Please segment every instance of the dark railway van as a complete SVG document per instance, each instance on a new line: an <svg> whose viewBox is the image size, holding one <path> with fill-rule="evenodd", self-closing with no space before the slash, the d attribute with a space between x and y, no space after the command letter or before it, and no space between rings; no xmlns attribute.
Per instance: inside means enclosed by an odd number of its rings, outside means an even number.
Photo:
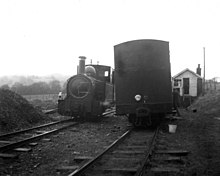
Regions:
<svg viewBox="0 0 220 176"><path fill-rule="evenodd" d="M170 64L169 49L169 43L165 41L155 40L138 40L130 41L123 43L114 46L115 73L114 74L115 83L116 109L116 114L124 114L128 115L129 121L135 126L148 126L152 125L165 116L166 113L170 113L172 110L172 99L171 76Z"/></svg>
<svg viewBox="0 0 220 176"><path fill-rule="evenodd" d="M58 113L62 115L71 116L76 117L81 120L93 120L98 118L113 102L113 86L111 82L111 67L102 65L85 65L85 57L79 57L81 58L78 69L78 74L71 77L67 82L67 87L66 89L67 93L65 98L58 100Z"/></svg>

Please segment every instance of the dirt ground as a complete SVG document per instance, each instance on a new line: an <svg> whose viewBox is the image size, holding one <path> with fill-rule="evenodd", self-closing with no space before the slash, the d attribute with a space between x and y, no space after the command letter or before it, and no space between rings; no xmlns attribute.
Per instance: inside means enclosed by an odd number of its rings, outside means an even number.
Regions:
<svg viewBox="0 0 220 176"><path fill-rule="evenodd" d="M182 120L168 121L167 124L177 124L177 130L175 134L169 134L166 143L168 148L181 149L189 151L189 155L187 156L186 169L185 175L201 176L215 176L220 175L220 92L210 92L205 95L198 98L191 106L186 109L180 109ZM164 131L168 131L168 128Z"/></svg>
<svg viewBox="0 0 220 176"><path fill-rule="evenodd" d="M188 167L187 169L188 175L194 175L198 176L203 175L216 175L214 176L220 175L220 114L217 116L207 115L202 112L198 112L186 111L182 110L181 112L183 117L186 119L178 122L179 130L177 130L176 140L182 145L184 146L184 148L190 152L188 159Z"/></svg>
<svg viewBox="0 0 220 176"><path fill-rule="evenodd" d="M46 141L39 141L37 146L32 147L32 151L24 153L20 153L18 159L4 159L0 158L0 175L13 176L27 176L31 175L36 176L65 175L68 173L58 169L63 166L69 166L74 164L74 158L78 156L95 156L127 130L129 125L126 117L122 116L111 116L98 123L92 123L90 122L79 125L68 130L52 136ZM183 119L172 121L167 121L165 126L162 132L168 136L165 148L169 149L181 149L189 151L187 158L185 175L200 176L215 176L220 175L220 98L220 93L216 94L210 94L208 98L204 97L201 98L190 107L187 109L180 109L181 117ZM169 133L167 124L171 123L177 125L176 133L173 134ZM55 116L56 120L60 118L60 116Z"/></svg>
<svg viewBox="0 0 220 176"><path fill-rule="evenodd" d="M161 132L166 134L166 144L165 148L169 150L169 149L178 150L185 150L189 152L185 162L184 175L201 176L216 176L220 175L220 117L210 116L204 115L203 112L193 112L192 110L180 109L181 117L183 119L177 120L170 120L165 123L166 127ZM177 125L176 133L169 133L168 124L172 124Z"/></svg>
<svg viewBox="0 0 220 176"><path fill-rule="evenodd" d="M126 117L120 116L114 116L105 119L100 123L89 123L81 124L69 130L50 137L50 141L40 142L37 146L33 147L31 152L20 154L18 159L12 160L4 159L0 159L0 175L5 175L9 176L18 175L34 175L32 176L43 175L47 176L54 175L64 175L68 174L59 170L60 166L68 166L73 164L74 157L79 156L94 156L106 148L105 147L115 140L123 133L127 130L129 124L128 123ZM185 175L202 176L211 175L215 176L220 175L220 121L220 117L209 116L205 115L201 112L194 112L191 110L180 109L182 120L166 121L167 124L171 123L177 125L176 133L172 134L168 132L168 127L163 129L163 133L165 133L169 136L166 143L168 149L183 149L189 151L187 159Z"/></svg>
<svg viewBox="0 0 220 176"><path fill-rule="evenodd" d="M42 142L42 139L37 146L33 147L31 152L25 153L20 153L17 159L0 159L0 175L15 176L19 175L26 176L32 175L37 176L67 175L68 172L64 172L58 168L65 166L73 165L75 157L80 156L90 156L94 157L103 150L114 141L127 130L128 126L127 118L123 116L112 116L102 120L102 121L98 123L92 122L88 122L71 128L66 131L61 132L56 135L51 136L49 141Z"/></svg>

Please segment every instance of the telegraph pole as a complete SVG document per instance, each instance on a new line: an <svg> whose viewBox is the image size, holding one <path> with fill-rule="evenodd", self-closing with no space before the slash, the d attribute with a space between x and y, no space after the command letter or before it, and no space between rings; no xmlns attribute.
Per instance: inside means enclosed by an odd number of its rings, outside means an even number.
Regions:
<svg viewBox="0 0 220 176"><path fill-rule="evenodd" d="M205 93L205 47L203 47L203 51L204 63L204 70L203 83L203 96Z"/></svg>

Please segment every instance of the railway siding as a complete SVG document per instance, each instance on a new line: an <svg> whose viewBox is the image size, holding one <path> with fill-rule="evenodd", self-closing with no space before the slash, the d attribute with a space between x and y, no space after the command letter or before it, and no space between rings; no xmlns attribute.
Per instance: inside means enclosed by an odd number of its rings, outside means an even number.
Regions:
<svg viewBox="0 0 220 176"><path fill-rule="evenodd" d="M83 175L107 175L111 174L116 175L126 174L127 175L133 175L137 173L143 166L142 164L145 158L149 156L146 154L149 153L151 146L155 131L145 130L144 131L140 130L132 130L128 131L124 134L116 141L106 150L94 159L83 165L78 167L80 168L69 175L74 176L79 175L83 173Z"/></svg>
<svg viewBox="0 0 220 176"><path fill-rule="evenodd" d="M14 149L16 151L22 151L22 152L32 150L29 148L17 148L19 147L29 143L36 140L60 131L77 124L76 122L71 122L70 120L66 120L64 121L60 121L56 123L51 123L39 126L25 130L20 131L12 133L7 134L0 136L0 139L2 139L0 142L0 152L4 152ZM2 158L3 157L6 157L6 155L3 155L5 153L2 153ZM39 131L40 128L44 130Z"/></svg>
<svg viewBox="0 0 220 176"><path fill-rule="evenodd" d="M164 133L160 131L156 141L155 148L152 154L150 162L145 172L145 175L149 174L152 175L173 175L171 174L178 175L184 175L186 169L187 157L190 152L184 149L182 146L174 145L172 147L167 144L168 139L170 138L172 134L168 133Z"/></svg>
<svg viewBox="0 0 220 176"><path fill-rule="evenodd" d="M34 147L32 151L28 152L24 152L20 153L18 158L12 159L0 159L0 175L18 175L16 174L25 175L49 175L68 175L71 171L69 166L73 165L73 163L82 161L86 161L85 157L86 158L94 157L103 150L110 144L117 139L120 135L124 133L127 129L128 122L126 117L122 116L115 116L109 115L110 117L104 118L101 122L97 123L92 122L82 123L77 126L61 132L57 134L50 136L50 141L40 142ZM84 159L79 157L84 156Z"/></svg>
<svg viewBox="0 0 220 176"><path fill-rule="evenodd" d="M127 118L120 116L111 116L110 118L106 118L100 123L92 123L80 124L80 128L73 127L69 131L61 132L57 135L53 135L48 142L40 143L30 152L20 154L19 158L11 160L0 159L0 174L5 175L46 175L68 175L71 171L70 169L67 174L65 174L67 168L59 170L59 167L64 166L70 166L77 162L86 162L93 157L102 151L122 134L126 131L128 123L127 122ZM155 151L168 150L177 150L186 151L187 155L185 156L171 156L156 154L152 156L152 166L158 167L158 160L162 162L178 163L185 163L185 167L180 171L185 173L185 175L219 175L220 172L219 167L220 159L219 148L220 144L219 133L220 117L218 113L212 114L207 109L202 111L205 107L201 109L197 109L197 113L190 110L179 109L183 118L172 122L177 125L176 133L168 133L168 121L162 128L159 134ZM159 175L164 175L164 173L159 173L159 170L152 170ZM179 169L172 173L166 175L174 175L175 172L179 172ZM84 155L84 159L80 157ZM216 108L217 111L220 108ZM215 102L216 105L220 106Z"/></svg>

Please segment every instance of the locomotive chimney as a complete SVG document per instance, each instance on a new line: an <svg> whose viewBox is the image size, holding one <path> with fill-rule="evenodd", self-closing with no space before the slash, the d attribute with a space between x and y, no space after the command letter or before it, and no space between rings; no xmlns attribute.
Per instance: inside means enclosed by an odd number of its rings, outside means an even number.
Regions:
<svg viewBox="0 0 220 176"><path fill-rule="evenodd" d="M86 57L84 56L79 56L80 60L79 59L78 73L79 74L84 74L85 72L85 63Z"/></svg>
<svg viewBox="0 0 220 176"><path fill-rule="evenodd" d="M200 64L198 64L198 69L197 67L196 73L201 76L201 71Z"/></svg>

